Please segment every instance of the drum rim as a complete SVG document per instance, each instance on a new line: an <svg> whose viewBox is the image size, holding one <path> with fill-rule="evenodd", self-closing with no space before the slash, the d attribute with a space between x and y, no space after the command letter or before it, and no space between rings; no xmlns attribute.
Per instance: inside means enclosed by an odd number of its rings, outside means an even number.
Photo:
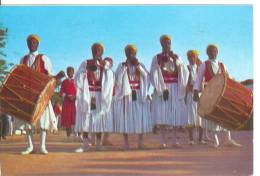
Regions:
<svg viewBox="0 0 260 176"><path fill-rule="evenodd" d="M249 118L241 125L237 128L234 130L238 130L242 129L242 126L243 128L245 124L252 118L254 118L252 117L250 118ZM249 116L251 116L253 113L254 108L253 104L254 106L253 99L254 98L252 98L252 108L250 114L249 112ZM251 96L253 97L253 93L251 93ZM253 128L254 128L254 127L253 126Z"/></svg>
<svg viewBox="0 0 260 176"><path fill-rule="evenodd" d="M220 95L217 99L215 105L211 108L211 112L210 110L206 115L204 112L205 117L206 116L209 114L210 114L215 110L216 110L217 107L216 106L220 101L223 96L226 89L227 76L225 74L221 73L222 74L218 74L214 76L223 76L224 78L224 84L222 88L221 94ZM199 100L198 107L199 109L199 107L201 104L201 103Z"/></svg>
<svg viewBox="0 0 260 176"><path fill-rule="evenodd" d="M38 97L37 101L36 102L36 106L35 106L33 111L33 115L34 119L33 117L31 121L32 124L36 124L39 119L40 118L35 118L36 108L39 103L39 102L41 99L44 93L46 93L46 89L48 88L50 84L54 84L55 86L56 82L56 79L54 77L50 77L50 79L42 91ZM51 95L50 98L41 114L41 115L38 116L41 116L44 111L48 105L49 101L51 101L51 97L54 95ZM54 89L55 91L55 87L54 85Z"/></svg>
<svg viewBox="0 0 260 176"><path fill-rule="evenodd" d="M24 67L24 65L22 64L17 64L19 65L15 65L9 72L5 79L0 87L0 92L1 92L4 86L4 85L7 81L13 71L18 67ZM27 67L27 66L26 65L26 67Z"/></svg>

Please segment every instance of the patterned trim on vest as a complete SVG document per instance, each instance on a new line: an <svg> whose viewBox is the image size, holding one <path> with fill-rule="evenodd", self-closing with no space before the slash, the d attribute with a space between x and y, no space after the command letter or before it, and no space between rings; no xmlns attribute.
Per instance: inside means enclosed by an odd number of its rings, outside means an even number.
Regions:
<svg viewBox="0 0 260 176"><path fill-rule="evenodd" d="M166 83L177 83L178 81L178 73L176 69L175 70L174 72L170 72L162 69L162 68L167 61L168 63L168 60L164 59L165 58L161 55L163 54L158 54L157 57L157 61L160 67L165 84ZM176 68L177 68L176 61L175 59L174 66Z"/></svg>
<svg viewBox="0 0 260 176"><path fill-rule="evenodd" d="M100 92L101 90L102 84L103 72L103 68L99 66L96 66L100 68L100 74L99 79L97 78L96 77L95 73L91 71L88 70L87 73L88 82L89 86L89 90L92 91L96 91ZM93 60L87 60L87 65L91 65L95 64Z"/></svg>

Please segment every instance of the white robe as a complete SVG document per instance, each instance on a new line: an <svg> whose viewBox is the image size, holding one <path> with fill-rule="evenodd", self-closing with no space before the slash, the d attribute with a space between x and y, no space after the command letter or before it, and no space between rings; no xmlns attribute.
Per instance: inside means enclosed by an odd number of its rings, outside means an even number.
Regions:
<svg viewBox="0 0 260 176"><path fill-rule="evenodd" d="M186 106L184 100L186 91L186 87L188 80L189 73L185 65L178 58L176 64L180 66L180 71L178 74L178 83L166 83L164 82L161 70L157 60L157 55L153 59L150 72L151 82L155 89L152 98L152 113L153 125L157 125L184 126L187 125L187 111ZM165 102L162 97L164 88L169 90L169 99ZM174 68L174 64L171 62L166 64L169 64L172 70L176 69L178 68Z"/></svg>
<svg viewBox="0 0 260 176"><path fill-rule="evenodd" d="M206 69L206 65L205 62L202 63L199 68L198 73L196 77L196 79L194 83L193 90L196 90L201 91L204 84L204 74ZM202 127L206 129L206 130L213 131L217 131L224 130L224 128L223 128L214 122L210 120L204 119L203 117L202 123ZM219 69L219 64L218 60L210 60L211 62L212 69L215 75L216 74L218 73L220 68ZM224 64L224 69L226 73L228 73L226 68ZM231 76L229 75L228 75L229 77Z"/></svg>
<svg viewBox="0 0 260 176"><path fill-rule="evenodd" d="M187 91L187 96L186 103L187 107L188 121L188 125L191 126L198 126L198 127L202 125L202 120L200 116L198 115L197 110L197 102L193 101L193 92L192 90L188 92ZM190 82L193 86L196 79L197 73L197 68L196 64L194 65L189 65L191 78Z"/></svg>
<svg viewBox="0 0 260 176"><path fill-rule="evenodd" d="M89 88L86 68L87 60L80 65L78 70L75 75L75 82L77 90L76 101L76 117L75 132L113 132L114 130L113 123L113 119L111 111L111 107L112 97L114 82L114 74L110 67L105 66L105 68L103 72L103 76L101 84L101 91L90 91ZM96 109L91 111L91 97L95 97L96 101ZM101 73L99 67L95 73L99 79Z"/></svg>
<svg viewBox="0 0 260 176"><path fill-rule="evenodd" d="M148 108L148 102L147 98L149 81L149 74L142 63L138 66L141 73L140 76L140 89L136 90L137 96L137 100L132 102L132 92L129 81L130 77L131 81L135 75L134 69L135 68L131 66L129 70L129 78L127 72L127 68L120 63L116 71L116 92L114 106L115 130L116 133L138 134L147 133L152 131L152 123L149 109Z"/></svg>
<svg viewBox="0 0 260 176"><path fill-rule="evenodd" d="M57 130L57 120L55 116L51 102L50 100L45 110L38 121L37 122L35 127L38 128L45 130ZM43 54L42 59L44 63L44 67L48 72L49 75L52 75L52 65L49 58ZM29 58L25 64L33 69L34 69L34 65L33 64L37 55L38 55L38 51L36 51L32 53L29 53ZM27 123L20 128L23 129L32 129L32 125ZM20 62L21 63L23 63L23 57Z"/></svg>

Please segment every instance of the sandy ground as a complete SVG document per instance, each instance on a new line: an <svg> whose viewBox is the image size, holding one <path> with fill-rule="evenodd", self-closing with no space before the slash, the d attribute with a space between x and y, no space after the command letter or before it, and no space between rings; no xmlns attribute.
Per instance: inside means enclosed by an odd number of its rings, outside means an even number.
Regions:
<svg viewBox="0 0 260 176"><path fill-rule="evenodd" d="M223 134L220 141L222 145L217 149L209 145L196 145L192 146L188 145L187 133L179 133L180 140L183 144L183 149L175 149L170 147L171 139L171 135L168 133L168 139L169 147L163 150L158 148L159 135L151 135L145 136L145 144L148 148L144 150L137 150L137 136L130 136L131 149L127 151L122 150L123 141L122 136L114 134L110 135L110 140L114 146L104 146L101 151L96 151L95 148L91 148L90 151L79 154L74 152L75 148L80 144L76 142L66 142L63 131L56 135L52 134L48 134L47 143L48 155L42 155L38 153L39 140L38 135L35 135L35 144L36 153L24 156L20 155L20 151L26 147L25 140L25 136L13 136L0 143L0 158L1 170L0 175L3 176L17 175L22 176L54 176L58 175L67 176L92 175L130 175L128 176L137 175L147 176L160 175L164 176L183 175L251 175L253 171L253 135L252 131L233 132L233 138L244 146L237 148L224 146Z"/></svg>

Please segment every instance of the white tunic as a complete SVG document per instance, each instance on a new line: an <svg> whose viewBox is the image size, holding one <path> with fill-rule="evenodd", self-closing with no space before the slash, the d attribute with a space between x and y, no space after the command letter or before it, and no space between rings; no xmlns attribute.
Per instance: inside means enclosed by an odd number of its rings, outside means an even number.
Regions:
<svg viewBox="0 0 260 176"><path fill-rule="evenodd" d="M204 75L206 68L205 60L201 65L200 65L196 79L194 85L193 90L196 90L201 91L204 83ZM208 130L213 131L218 131L223 130L223 128L215 123L215 122L205 119L203 119L202 122L202 127ZM215 73L213 74L218 74L220 68L219 67L219 62L216 58L216 60L210 60L213 72ZM224 65L225 72L228 73L226 68ZM229 75L228 75L229 77L231 76Z"/></svg>
<svg viewBox="0 0 260 176"><path fill-rule="evenodd" d="M46 130L57 130L57 122L53 109L51 102L50 100L45 110L40 118L36 124L36 128L40 128ZM52 65L49 58L47 56L43 55L42 58L44 65L45 70L47 70L49 75L52 75ZM37 55L38 55L38 51L34 51L36 52L29 53L29 57L26 63L25 64L30 67L34 69L34 64L33 64ZM31 129L32 127L30 124L26 123L20 128L23 129ZM20 62L21 63L23 63L23 57Z"/></svg>
<svg viewBox="0 0 260 176"><path fill-rule="evenodd" d="M191 126L201 126L201 121L203 120L199 116L197 112L197 102L193 101L193 94L192 90L188 92L187 91L187 96L186 103L187 107L188 121L188 125ZM197 71L197 65L195 64L193 65L188 65L188 66L190 69L190 84L193 85L196 79Z"/></svg>
<svg viewBox="0 0 260 176"><path fill-rule="evenodd" d="M75 132L113 132L114 129L113 124L113 119L111 111L111 106L113 89L114 81L114 74L110 67L106 65L102 76L101 87L101 91L90 91L89 88L87 73L86 69L87 61L86 59L80 66L78 70L75 75L75 82L77 90L76 101L76 117ZM96 109L91 111L91 99L93 96L96 100ZM99 66L95 73L96 77L99 78L101 74Z"/></svg>
<svg viewBox="0 0 260 176"><path fill-rule="evenodd" d="M127 67L122 65L122 62L118 67L116 71L116 91L114 107L115 128L115 132L120 133L134 134L138 134L147 133L152 131L152 123L149 109L148 108L148 102L147 98L149 81L149 75L143 64L138 65L140 72L140 89L136 89L137 97L136 101L132 101L132 90L130 86L129 80L133 80L135 76L135 67L130 66L129 71L129 78L127 72Z"/></svg>
<svg viewBox="0 0 260 176"><path fill-rule="evenodd" d="M150 72L151 82L155 89L152 96L152 115L153 125L157 125L184 126L187 125L187 111L186 106L184 100L186 92L186 86L188 81L188 77L189 73L186 66L182 63L180 59L177 59L176 63L180 68L178 75L178 83L165 83L162 74L160 67L157 60L157 55L153 59ZM164 88L169 90L169 99L165 102L162 97ZM176 69L173 63L169 61L167 64L172 70Z"/></svg>

